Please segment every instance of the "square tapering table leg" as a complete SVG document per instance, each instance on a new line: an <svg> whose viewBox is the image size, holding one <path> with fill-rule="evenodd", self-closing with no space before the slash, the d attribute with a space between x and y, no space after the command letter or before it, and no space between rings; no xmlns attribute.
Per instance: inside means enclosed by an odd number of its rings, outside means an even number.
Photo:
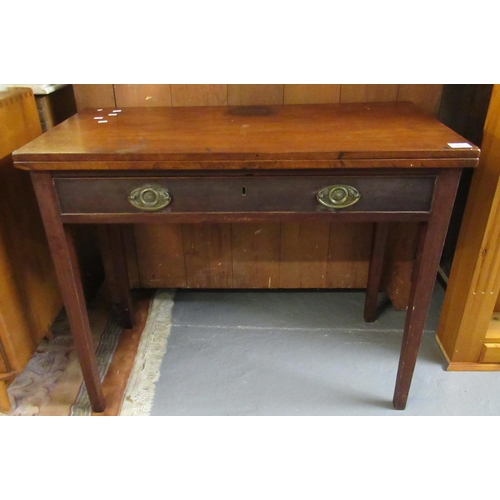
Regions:
<svg viewBox="0 0 500 500"><path fill-rule="evenodd" d="M32 177L46 233L64 302L69 323L82 371L86 387L93 411L102 412L105 407L105 402L98 368L96 355L92 340L86 305L76 253L71 228L62 224L56 194L50 173L42 172L33 172Z"/></svg>
<svg viewBox="0 0 500 500"><path fill-rule="evenodd" d="M412 378L436 279L437 272L451 214L461 172L453 171L448 171L439 175L436 185L431 217L429 221L421 224L418 240L416 255L412 277L412 282L397 376L393 402L395 409L405 409Z"/></svg>

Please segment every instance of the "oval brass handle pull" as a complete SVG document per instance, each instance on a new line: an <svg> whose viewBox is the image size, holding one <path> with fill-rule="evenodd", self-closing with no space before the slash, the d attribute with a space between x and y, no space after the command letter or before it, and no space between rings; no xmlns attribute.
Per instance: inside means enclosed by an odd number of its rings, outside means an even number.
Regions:
<svg viewBox="0 0 500 500"><path fill-rule="evenodd" d="M159 210L167 206L171 201L171 197L167 189L157 185L146 185L132 190L128 197L129 202L136 208L147 211L154 211Z"/></svg>
<svg viewBox="0 0 500 500"><path fill-rule="evenodd" d="M348 185L333 185L322 189L318 192L317 197L318 201L323 205L329 208L345 208L353 205L360 200L361 196L357 189Z"/></svg>

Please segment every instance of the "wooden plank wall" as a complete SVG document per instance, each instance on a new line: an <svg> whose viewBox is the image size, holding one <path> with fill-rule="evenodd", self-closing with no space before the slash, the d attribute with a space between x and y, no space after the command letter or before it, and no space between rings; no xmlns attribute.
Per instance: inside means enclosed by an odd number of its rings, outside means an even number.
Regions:
<svg viewBox="0 0 500 500"><path fill-rule="evenodd" d="M244 288L365 288L367 279L368 263L373 228L371 224L348 225L336 223L288 224L214 224L158 226L136 226L130 231L128 245L132 284L136 287ZM156 84L152 85L120 84L92 85L74 85L78 109L96 107L242 105L396 101L410 100L437 117L443 85L376 84L368 85L250 84L211 85L187 84ZM404 309L407 304L416 230L415 224L394 224L391 232L383 286L397 309Z"/></svg>

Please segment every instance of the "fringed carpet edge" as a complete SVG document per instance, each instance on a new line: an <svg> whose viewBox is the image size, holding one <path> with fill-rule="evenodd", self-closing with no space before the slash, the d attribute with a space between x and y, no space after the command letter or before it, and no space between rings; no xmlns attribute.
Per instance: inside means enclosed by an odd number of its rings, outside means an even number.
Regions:
<svg viewBox="0 0 500 500"><path fill-rule="evenodd" d="M166 290L158 290L151 303L146 324L141 337L133 368L128 381L119 415L124 416L146 416L150 414L155 394L156 384L160 375L160 366L167 350L167 343L171 328L171 316L173 304L174 292Z"/></svg>
<svg viewBox="0 0 500 500"><path fill-rule="evenodd" d="M124 378L121 389L114 386L112 390L120 394L112 394L115 400L110 406L114 406L114 410L108 410L107 415L132 416L146 416L150 414L155 394L156 383L159 378L159 369L167 348L167 341L170 334L174 291L161 289L156 291L150 301L146 319L142 321L144 325L138 341L133 342L130 335L125 335L118 322L116 315L112 313L103 324L103 315L95 321L102 327L92 329L94 341L98 346L96 350L100 375L105 384L108 371L113 364L120 366L113 358L120 343L129 343L126 347L132 353L133 361L126 383L123 391ZM54 323L53 328L66 333L55 335L54 339L42 342L25 369L14 381L8 390L12 406L9 416L38 415L67 416L85 416L92 415L90 405L77 360L65 315L61 314ZM96 306L90 315L96 313Z"/></svg>

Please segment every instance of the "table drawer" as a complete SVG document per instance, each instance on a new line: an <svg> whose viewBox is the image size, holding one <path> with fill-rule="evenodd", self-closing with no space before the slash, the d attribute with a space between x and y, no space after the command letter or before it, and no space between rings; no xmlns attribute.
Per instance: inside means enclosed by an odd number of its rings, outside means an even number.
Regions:
<svg viewBox="0 0 500 500"><path fill-rule="evenodd" d="M306 213L329 212L430 212L436 176L419 176L410 175L394 176L387 175L371 176L288 176L177 177L148 176L144 177L86 178L54 178L62 214L131 214L144 212L175 213L227 213L284 212Z"/></svg>

